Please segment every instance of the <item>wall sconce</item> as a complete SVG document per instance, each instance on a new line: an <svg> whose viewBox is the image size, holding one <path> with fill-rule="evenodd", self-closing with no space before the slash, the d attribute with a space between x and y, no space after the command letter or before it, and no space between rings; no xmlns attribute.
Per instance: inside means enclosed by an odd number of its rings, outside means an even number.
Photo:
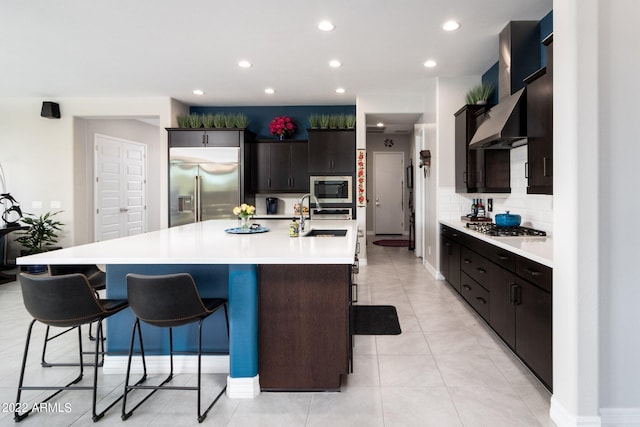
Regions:
<svg viewBox="0 0 640 427"><path fill-rule="evenodd" d="M44 101L42 104L41 117L52 119L60 119L61 117L59 104L54 102Z"/></svg>
<svg viewBox="0 0 640 427"><path fill-rule="evenodd" d="M425 179L428 174L430 168L431 160L431 155L430 150L421 150L420 153L420 162L419 167L423 168L423 172L425 177Z"/></svg>

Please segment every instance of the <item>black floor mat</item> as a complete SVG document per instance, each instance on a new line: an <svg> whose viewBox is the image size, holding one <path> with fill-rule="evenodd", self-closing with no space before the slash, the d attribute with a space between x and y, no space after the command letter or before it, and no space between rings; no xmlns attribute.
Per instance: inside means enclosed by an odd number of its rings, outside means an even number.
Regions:
<svg viewBox="0 0 640 427"><path fill-rule="evenodd" d="M395 306L381 306L351 305L352 325L352 334L357 335L399 335L401 330Z"/></svg>

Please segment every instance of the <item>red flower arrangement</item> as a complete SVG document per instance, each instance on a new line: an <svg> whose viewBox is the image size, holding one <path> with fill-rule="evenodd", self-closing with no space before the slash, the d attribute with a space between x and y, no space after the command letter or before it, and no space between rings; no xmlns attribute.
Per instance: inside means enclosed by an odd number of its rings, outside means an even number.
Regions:
<svg viewBox="0 0 640 427"><path fill-rule="evenodd" d="M275 117L270 123L269 128L271 134L280 136L282 138L289 135L294 133L296 128L294 123L290 117L286 116Z"/></svg>

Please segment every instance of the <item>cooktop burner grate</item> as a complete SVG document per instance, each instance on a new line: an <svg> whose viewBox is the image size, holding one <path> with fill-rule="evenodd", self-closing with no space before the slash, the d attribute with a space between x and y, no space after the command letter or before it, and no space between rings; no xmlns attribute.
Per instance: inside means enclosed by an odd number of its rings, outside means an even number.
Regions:
<svg viewBox="0 0 640 427"><path fill-rule="evenodd" d="M492 236L499 237L522 236L546 236L546 232L544 231L521 226L511 227L500 227L493 223L467 223L467 228Z"/></svg>

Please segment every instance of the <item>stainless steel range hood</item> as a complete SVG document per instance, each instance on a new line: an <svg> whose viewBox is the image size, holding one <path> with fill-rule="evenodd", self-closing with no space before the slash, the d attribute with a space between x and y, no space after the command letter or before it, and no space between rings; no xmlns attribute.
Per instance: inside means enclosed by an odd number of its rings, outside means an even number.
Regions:
<svg viewBox="0 0 640 427"><path fill-rule="evenodd" d="M539 31L539 24L534 21L512 21L500 32L499 39L498 86L499 102L486 113L469 143L469 149L509 149L527 144L526 105L526 96L523 80L539 68L539 50L540 46Z"/></svg>
<svg viewBox="0 0 640 427"><path fill-rule="evenodd" d="M524 93L525 89L523 88L517 92L503 99L486 113L483 121L477 129L469 144L469 149L510 149L527 143L526 136L526 114Z"/></svg>

